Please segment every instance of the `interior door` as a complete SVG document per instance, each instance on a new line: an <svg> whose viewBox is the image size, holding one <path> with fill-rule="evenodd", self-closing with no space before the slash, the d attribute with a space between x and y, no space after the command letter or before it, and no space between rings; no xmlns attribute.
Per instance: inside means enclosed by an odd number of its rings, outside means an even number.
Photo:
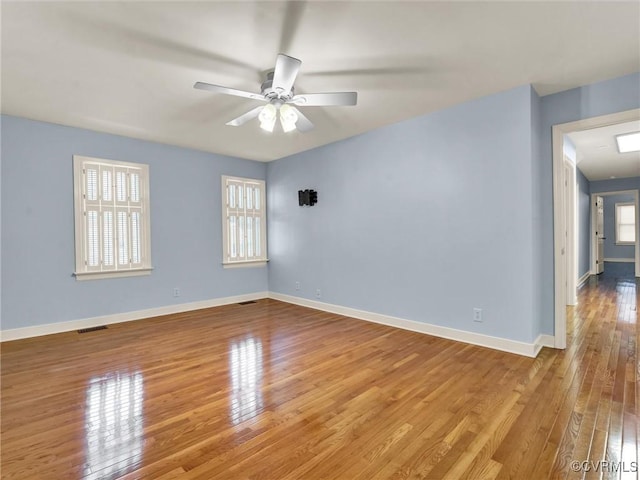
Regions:
<svg viewBox="0 0 640 480"><path fill-rule="evenodd" d="M595 234L596 238L596 273L600 274L604 272L604 239L605 241L604 232L604 210L603 197L597 195L596 200L596 230Z"/></svg>

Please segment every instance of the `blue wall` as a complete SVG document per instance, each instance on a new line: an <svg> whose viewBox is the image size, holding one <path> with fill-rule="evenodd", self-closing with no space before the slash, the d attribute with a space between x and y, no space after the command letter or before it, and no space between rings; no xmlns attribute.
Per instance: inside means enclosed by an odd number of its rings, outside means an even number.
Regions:
<svg viewBox="0 0 640 480"><path fill-rule="evenodd" d="M595 181L590 181L590 193L614 192L626 190L636 190L640 189L640 177L628 177L630 178L611 179Z"/></svg>
<svg viewBox="0 0 640 480"><path fill-rule="evenodd" d="M2 115L2 188L2 330L51 323L261 291L268 290L266 268L222 269L221 199L221 174L227 174L264 179L266 172L266 164L232 158L171 146ZM150 164L150 174L152 263L155 269L150 276L77 282L72 275L75 266L74 247L73 180L72 158L74 154ZM174 287L181 287L181 297L172 297Z"/></svg>
<svg viewBox="0 0 640 480"><path fill-rule="evenodd" d="M529 342L533 340L533 259L532 122L532 89L525 86L407 121L270 163L267 171L270 251L269 290L315 300L316 288L322 291L321 301L444 326ZM297 206L297 190L308 188L318 190L318 204L308 209ZM484 323L472 322L473 307L483 308ZM301 291L295 291L295 281L301 282Z"/></svg>
<svg viewBox="0 0 640 480"><path fill-rule="evenodd" d="M577 234L578 256L578 279L590 271L591 239L591 212L590 189L589 181L579 169L576 169L576 181L577 187L576 191L577 199L577 208L578 230Z"/></svg>
<svg viewBox="0 0 640 480"><path fill-rule="evenodd" d="M640 72L574 89L541 98L542 103L541 172L542 177L540 198L542 215L542 228L536 241L541 243L543 254L542 274L540 279L542 283L541 308L541 333L554 334L554 277L553 226L553 185L552 162L552 126L555 125L602 115L640 108Z"/></svg>
<svg viewBox="0 0 640 480"><path fill-rule="evenodd" d="M542 287L544 282L542 265L544 252L539 237L543 228L543 220L542 203L540 197L542 190L543 175L541 158L542 134L541 99L531 86L530 92L531 98L531 116L532 156L531 160L532 196L532 246L533 250L532 267L532 312L533 320L532 325L531 338L535 339L542 330L542 301L543 291Z"/></svg>
<svg viewBox="0 0 640 480"><path fill-rule="evenodd" d="M4 120L0 114L0 329L2 329L2 290L2 250L2 223L1 219L2 207L2 157L1 150L2 142L1 127Z"/></svg>
<svg viewBox="0 0 640 480"><path fill-rule="evenodd" d="M635 245L616 245L615 240L616 235L615 228L615 203L633 203L635 199L634 195L624 194L619 195L608 195L603 197L604 209L604 232L605 236L604 247L604 255L605 259L626 259L635 258Z"/></svg>
<svg viewBox="0 0 640 480"><path fill-rule="evenodd" d="M640 74L636 73L538 99L534 92L517 89L395 125L269 164L270 240L272 262L269 269L269 284L272 291L312 298L320 287L323 301L441 325L527 341L554 332L552 126L559 124L640 107ZM500 304L491 286L460 289L454 294L443 287L458 274L471 278L519 278L520 284L507 286ZM300 188L317 188L326 203L308 211L296 207L294 193ZM503 122L502 101L516 93L529 97L525 105L516 101L508 108L529 117L510 126ZM467 322L472 306L488 307L497 321L474 324ZM401 252L410 251L407 231L424 239L424 251L403 259ZM503 230L509 223L503 213L511 207L529 221L516 224L508 233ZM515 235L513 244L520 245L520 258L510 265L512 251L501 240L503 235ZM483 118L496 130L478 137L483 127L465 122L462 117ZM588 244L583 241L579 272L588 271ZM502 229L486 218L490 202L494 213L505 222ZM395 204L414 206L418 200L421 210L415 218ZM468 234L456 239L447 234L468 223ZM479 192L469 174L478 182L493 185L492 193ZM493 229L494 246L483 236ZM342 202L358 199L363 205L356 207ZM295 281L302 281L302 291L294 291ZM504 185L513 181L519 187L514 191ZM588 214L582 197L582 215ZM499 252L493 249L497 244L505 248ZM380 271L390 278L380 280ZM508 170L506 157L513 158ZM515 138L520 144L511 150ZM416 191L430 192L417 197Z"/></svg>

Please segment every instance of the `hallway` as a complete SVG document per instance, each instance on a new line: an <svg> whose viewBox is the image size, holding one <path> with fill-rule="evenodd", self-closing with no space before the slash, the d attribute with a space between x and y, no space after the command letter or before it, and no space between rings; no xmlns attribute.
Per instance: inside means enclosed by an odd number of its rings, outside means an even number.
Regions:
<svg viewBox="0 0 640 480"><path fill-rule="evenodd" d="M552 470L555 478L563 478L569 466L569 478L580 478L579 472L572 472L571 461L590 461L582 471L591 469L586 478L601 478L598 471L603 472L602 478L637 478L638 446L638 368L637 345L639 336L637 308L638 299L637 278L612 270L598 276L593 276L578 292L579 304L575 307L567 307L568 331L567 350L559 354L554 363L560 363L556 374L564 377L562 382L567 384L565 400L560 403L558 416L544 449L550 452L558 449ZM597 463L600 461L612 462L612 467ZM540 460L545 463L544 453Z"/></svg>

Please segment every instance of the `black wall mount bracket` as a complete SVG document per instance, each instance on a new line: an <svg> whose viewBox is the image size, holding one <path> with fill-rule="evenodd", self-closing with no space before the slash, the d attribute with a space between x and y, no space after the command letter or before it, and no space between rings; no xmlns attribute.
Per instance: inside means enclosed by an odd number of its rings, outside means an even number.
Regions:
<svg viewBox="0 0 640 480"><path fill-rule="evenodd" d="M314 190L307 189L305 190L299 190L298 193L299 206L307 205L312 206L317 203L317 192Z"/></svg>

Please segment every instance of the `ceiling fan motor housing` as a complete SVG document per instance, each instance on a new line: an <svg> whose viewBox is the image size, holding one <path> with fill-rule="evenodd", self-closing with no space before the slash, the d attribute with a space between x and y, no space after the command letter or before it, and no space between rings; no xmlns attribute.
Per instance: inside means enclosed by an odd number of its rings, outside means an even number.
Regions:
<svg viewBox="0 0 640 480"><path fill-rule="evenodd" d="M266 98L271 100L280 98L284 102L288 101L295 95L293 85L289 92L284 92L273 88L273 84L274 70L267 73L266 80L262 83L261 88L261 92Z"/></svg>

